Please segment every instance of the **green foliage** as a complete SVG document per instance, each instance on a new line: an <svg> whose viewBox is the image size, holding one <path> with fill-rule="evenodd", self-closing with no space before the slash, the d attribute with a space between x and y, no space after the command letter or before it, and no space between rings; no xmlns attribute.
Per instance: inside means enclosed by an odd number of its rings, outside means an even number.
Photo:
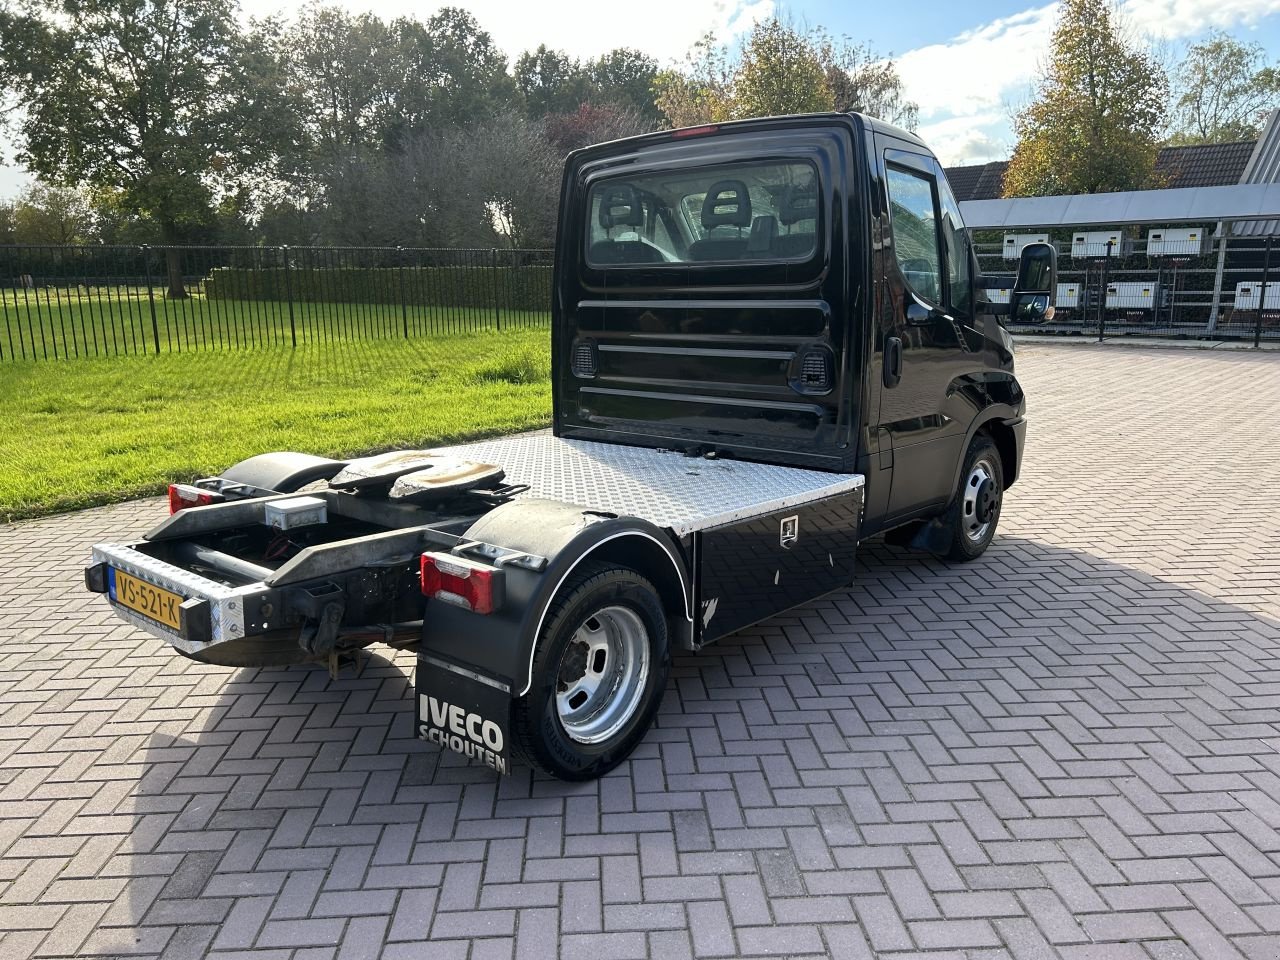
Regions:
<svg viewBox="0 0 1280 960"><path fill-rule="evenodd" d="M639 51L627 48L616 48L595 59L583 62L542 43L535 50L523 52L513 66L514 81L527 117L536 119L550 116L574 114L584 104L607 105L634 112L655 126L660 115L655 105L652 88L658 72L656 60Z"/></svg>
<svg viewBox="0 0 1280 960"><path fill-rule="evenodd" d="M654 79L656 102L671 127L678 127L753 117L831 111L858 111L914 129L918 110L915 104L904 99L903 86L891 59L882 58L846 38L835 38L821 28L801 29L783 18L775 17L757 22L734 54L709 33L694 46L682 69L664 71Z"/></svg>
<svg viewBox="0 0 1280 960"><path fill-rule="evenodd" d="M1204 41L1190 47L1176 74L1174 132L1169 142L1176 144L1194 144L1228 142L1256 138L1268 113L1280 105L1280 70L1267 63L1263 48L1257 43L1245 44L1222 32L1214 32Z"/></svg>
<svg viewBox="0 0 1280 960"><path fill-rule="evenodd" d="M1167 109L1168 83L1156 62L1123 38L1114 21L1108 0L1063 0L1046 67L1040 81L1036 99L1015 117L1013 127L1018 141L1004 180L1005 196L1026 196L1092 193L1137 189L1149 185Z"/></svg>
<svg viewBox="0 0 1280 960"><path fill-rule="evenodd" d="M570 113L589 97L591 87L590 78L579 61L560 50L551 49L541 43L536 50L524 52L515 62L513 70L516 86L527 116L540 117L556 113Z"/></svg>
<svg viewBox="0 0 1280 960"><path fill-rule="evenodd" d="M7 8L0 17L0 76L27 106L18 125L19 159L44 180L119 191L126 209L154 218L167 242L177 242L184 228L209 219L215 190L256 169L289 125L277 106L279 98L262 80L259 42L236 25L234 0L85 0L73 3L33 0L18 12Z"/></svg>
<svg viewBox="0 0 1280 960"><path fill-rule="evenodd" d="M819 112L835 108L832 93L826 84L824 69L811 38L776 18L757 23L743 49L734 83L734 114L747 117Z"/></svg>
<svg viewBox="0 0 1280 960"><path fill-rule="evenodd" d="M0 435L0 522L162 492L169 482L214 474L237 461L262 452L290 449L341 457L455 441L546 426L551 408L547 330L541 329L402 340L374 340L232 352L210 352L9 366L0 377L0 406L8 429Z"/></svg>
<svg viewBox="0 0 1280 960"><path fill-rule="evenodd" d="M24 190L13 207L13 243L61 245L82 244L90 240L94 231L94 216L88 199L82 191L36 182Z"/></svg>
<svg viewBox="0 0 1280 960"><path fill-rule="evenodd" d="M448 307L491 307L495 305L514 310L546 310L551 301L551 266L454 266L426 267L414 266L401 268L290 268L287 278L284 268L214 268L204 282L204 293L209 300L293 301L303 303L364 303L371 304L428 303Z"/></svg>
<svg viewBox="0 0 1280 960"><path fill-rule="evenodd" d="M657 62L651 57L637 50L626 48L617 48L587 63L585 68L592 85L591 101L597 105L609 105L625 111L634 111L648 129L654 129L662 117L654 101L654 84L658 74Z"/></svg>

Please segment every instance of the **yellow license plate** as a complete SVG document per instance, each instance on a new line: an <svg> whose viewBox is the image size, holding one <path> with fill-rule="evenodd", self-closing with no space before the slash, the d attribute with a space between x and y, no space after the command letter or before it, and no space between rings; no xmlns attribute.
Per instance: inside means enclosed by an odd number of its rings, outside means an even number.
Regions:
<svg viewBox="0 0 1280 960"><path fill-rule="evenodd" d="M152 620L178 631L181 627L179 608L185 598L113 568L111 572L112 578L112 597L120 604Z"/></svg>

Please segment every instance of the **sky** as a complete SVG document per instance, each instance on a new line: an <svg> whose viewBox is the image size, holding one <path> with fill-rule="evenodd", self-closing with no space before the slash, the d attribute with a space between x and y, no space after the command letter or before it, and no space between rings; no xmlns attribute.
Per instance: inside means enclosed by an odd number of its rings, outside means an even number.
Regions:
<svg viewBox="0 0 1280 960"><path fill-rule="evenodd" d="M709 30L729 41L744 34L756 19L780 13L803 25L822 26L834 35L845 35L895 59L909 98L920 104L920 134L947 166L1006 158L1013 148L1009 114L1031 97L1035 78L1045 61L1057 8L1055 3L1028 3L1023 0L908 0L897 4L878 0L640 0L634 5L604 0L448 0L448 5L467 7L511 59L543 42L579 57L591 57L618 46L638 48L667 65L679 62L694 42ZM1216 27L1263 46L1270 60L1280 59L1280 0L1118 0L1121 13L1134 32L1148 39L1170 66L1186 47ZM425 17L443 4L432 0L336 0L341 6L390 18L403 15ZM289 15L303 4L298 0L241 0L248 15ZM0 196L15 194L29 178L18 166L0 166Z"/></svg>

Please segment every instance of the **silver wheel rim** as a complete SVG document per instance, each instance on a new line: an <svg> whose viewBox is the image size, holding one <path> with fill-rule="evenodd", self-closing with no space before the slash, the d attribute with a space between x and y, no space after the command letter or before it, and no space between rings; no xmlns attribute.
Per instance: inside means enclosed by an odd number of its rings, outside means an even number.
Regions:
<svg viewBox="0 0 1280 960"><path fill-rule="evenodd" d="M981 543L988 535L999 509L999 492L995 485L994 466L988 460L978 460L972 467L966 479L962 493L962 502L961 525L967 539L973 543ZM981 494L984 484L989 482L994 490L993 501L987 513L987 519L982 520L983 508Z"/></svg>
<svg viewBox="0 0 1280 960"><path fill-rule="evenodd" d="M616 735L635 714L643 694L649 670L649 633L638 614L626 607L608 605L587 618L570 639L561 658L556 690L556 710L565 733L576 742L588 744L600 743Z"/></svg>

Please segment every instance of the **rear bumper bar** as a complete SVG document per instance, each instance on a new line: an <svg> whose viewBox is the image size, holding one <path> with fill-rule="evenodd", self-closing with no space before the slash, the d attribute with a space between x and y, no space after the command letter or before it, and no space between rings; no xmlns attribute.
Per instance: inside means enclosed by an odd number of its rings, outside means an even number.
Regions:
<svg viewBox="0 0 1280 960"><path fill-rule="evenodd" d="M86 586L92 591L107 594L117 615L141 629L162 639L184 653L196 656L219 644L242 639L249 635L266 632L270 626L271 612L280 606L271 602L274 591L260 582L232 588L147 555L127 545L101 544L93 547L90 565L85 569ZM107 568L113 568L184 598L180 608L180 630L176 631L121 604L111 595Z"/></svg>

